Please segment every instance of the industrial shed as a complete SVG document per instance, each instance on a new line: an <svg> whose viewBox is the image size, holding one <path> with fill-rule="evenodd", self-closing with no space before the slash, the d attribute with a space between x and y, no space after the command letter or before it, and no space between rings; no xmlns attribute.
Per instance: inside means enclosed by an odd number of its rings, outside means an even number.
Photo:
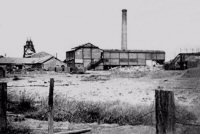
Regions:
<svg viewBox="0 0 200 134"><path fill-rule="evenodd" d="M52 71L57 69L55 68L59 68L59 70L64 71L63 67L64 68L68 66L67 65L53 56L49 56L51 55L39 58L18 58L8 57L0 58L0 66L6 66L6 68L8 71L19 70L26 69L41 70L41 69L45 70L49 70Z"/></svg>
<svg viewBox="0 0 200 134"><path fill-rule="evenodd" d="M121 66L145 66L148 60L149 61L154 61L158 63L163 64L165 60L165 53L164 51L156 50L130 50L106 49L104 50L90 43L87 43L74 48L70 51L66 51L66 58L65 62L67 63L69 67L74 68L84 68L88 70L92 69L99 70L108 69L112 67Z"/></svg>
<svg viewBox="0 0 200 134"><path fill-rule="evenodd" d="M99 69L103 69L102 57L103 51L99 47L92 45L94 44L88 43L87 44L81 45L74 48L71 49L73 50L66 52L66 59L65 61L70 68L77 68L81 69L83 68L90 69L94 68Z"/></svg>
<svg viewBox="0 0 200 134"><path fill-rule="evenodd" d="M67 65L68 64L66 64L62 61L61 61L55 57L51 57L49 60L45 61L42 65L43 65L43 69L50 71L64 71L69 72Z"/></svg>
<svg viewBox="0 0 200 134"><path fill-rule="evenodd" d="M69 72L69 69L67 68L67 64L57 58L46 52L40 52L36 53L35 52L32 56L31 54L31 58L36 58L49 57L47 56L51 57L50 59L43 63L43 69L51 71L65 71Z"/></svg>
<svg viewBox="0 0 200 134"><path fill-rule="evenodd" d="M164 51L154 50L104 50L103 53L103 61L104 69L108 69L112 67L119 66L145 66L147 63L147 61L154 61L158 63L163 64L165 60L165 53Z"/></svg>

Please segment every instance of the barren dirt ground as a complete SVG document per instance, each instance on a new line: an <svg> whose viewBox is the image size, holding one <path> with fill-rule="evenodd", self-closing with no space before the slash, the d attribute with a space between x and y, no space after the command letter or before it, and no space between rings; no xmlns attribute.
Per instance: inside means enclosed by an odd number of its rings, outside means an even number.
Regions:
<svg viewBox="0 0 200 134"><path fill-rule="evenodd" d="M154 93L156 89L170 90L174 91L175 97L175 102L189 107L189 110L193 111L196 115L200 115L200 111L197 109L200 109L200 77L194 77L186 75L189 72L183 71L172 71L157 70L153 71L150 71L142 77L134 77L134 74L117 75L112 72L114 71L88 71L87 74L62 74L58 73L30 75L22 76L21 80L15 81L11 80L14 78L8 78L0 80L8 82L8 92L16 92L18 93L25 90L32 95L36 96L36 100L38 100L42 97L47 97L49 90L49 82L50 78L54 78L55 82L54 94L60 94L65 95L69 98L74 98L78 100L101 101L111 101L118 100L129 103L133 105L149 105L154 103ZM65 127L68 129L84 128L91 127L92 129L92 133L105 134L109 134L113 133L118 134L155 134L155 128L148 126L126 126L110 125L106 124L98 125L94 123L92 124L71 124L67 122L58 122L54 124L57 127ZM45 133L44 130L47 129L47 122L33 120L28 118L27 120L20 123L30 124L30 127L37 133Z"/></svg>

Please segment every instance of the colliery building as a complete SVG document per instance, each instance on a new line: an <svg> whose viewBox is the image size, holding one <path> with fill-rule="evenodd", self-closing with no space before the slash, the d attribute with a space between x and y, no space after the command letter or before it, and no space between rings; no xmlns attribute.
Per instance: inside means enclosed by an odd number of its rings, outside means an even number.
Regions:
<svg viewBox="0 0 200 134"><path fill-rule="evenodd" d="M148 61L154 61L158 63L163 64L165 60L165 53L164 51L156 50L127 50L107 49L101 49L98 47L90 43L88 43L76 47L71 50L66 52L66 58L65 62L67 63L70 68L83 68L83 67L88 70L92 69L97 70L105 70L113 67L122 66L144 66L146 65Z"/></svg>
<svg viewBox="0 0 200 134"><path fill-rule="evenodd" d="M14 70L12 69L21 70L39 70L56 71L68 71L68 69L66 64L55 57L45 52L38 52L40 53L35 53L29 58L22 58L10 57L6 57L0 58L0 67L5 67L8 72L12 72Z"/></svg>
<svg viewBox="0 0 200 134"><path fill-rule="evenodd" d="M110 50L104 49L104 50L90 43L84 44L76 47L71 50L66 52L66 58L65 62L67 63L69 67L73 69L80 68L84 68L88 70L92 69L99 70L105 70L113 67L122 66L145 66L148 62L149 61L154 61L158 63L163 64L165 60L165 53L164 51L156 50L128 50L127 47L127 10L123 8L122 13L122 21L121 42L121 50L111 49Z"/></svg>
<svg viewBox="0 0 200 134"><path fill-rule="evenodd" d="M89 43L85 44L71 49L73 50L66 52L66 58L65 62L67 63L68 67L73 68L71 69L78 68L83 68L83 67L87 69L88 70L93 69L91 68L98 70L102 70L103 68L103 49L102 51L99 47L92 45L94 44Z"/></svg>

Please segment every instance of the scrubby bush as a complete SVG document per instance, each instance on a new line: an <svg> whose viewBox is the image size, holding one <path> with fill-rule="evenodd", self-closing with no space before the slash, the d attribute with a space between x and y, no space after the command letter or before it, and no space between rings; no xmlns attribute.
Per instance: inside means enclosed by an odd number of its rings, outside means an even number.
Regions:
<svg viewBox="0 0 200 134"><path fill-rule="evenodd" d="M28 93L25 89L24 91L20 91L18 95L16 92L8 92L8 98L7 96L8 100L7 98L8 101L7 110L15 113L23 113L31 111L36 110L35 105L34 107L35 102L35 98L32 94Z"/></svg>
<svg viewBox="0 0 200 134"><path fill-rule="evenodd" d="M131 125L141 124L145 122L148 124L147 120L152 115L150 114L146 116L141 116L143 115L151 110L149 107L144 108L137 106L133 106L127 103L123 103L119 101L107 102L99 102L83 101L79 101L71 99L69 99L65 96L55 95L54 98L54 120L57 121L65 121L74 122L81 123L79 122L87 123L91 123L95 122L102 123L116 123L120 125L130 124ZM48 103L47 99L43 99L40 106L39 106L37 111L26 113L26 117L33 118L41 120L47 120L48 118Z"/></svg>
<svg viewBox="0 0 200 134"><path fill-rule="evenodd" d="M95 122L102 123L116 123L120 125L136 125L141 124L150 125L155 124L154 105L148 106L134 106L128 103L123 102L119 101L101 102L83 101L78 101L74 99L69 98L63 95L54 95L54 121L66 121L80 123L80 122L85 123L91 123ZM19 112L24 113L26 118L32 118L42 120L48 120L48 99L46 98L41 99L41 103L37 106L34 105L34 97L29 94L25 91L24 91L19 94L19 101L15 106L8 108L12 111L16 111ZM176 104L176 122L188 123L195 122L197 119L196 115L191 112L187 110L187 108Z"/></svg>

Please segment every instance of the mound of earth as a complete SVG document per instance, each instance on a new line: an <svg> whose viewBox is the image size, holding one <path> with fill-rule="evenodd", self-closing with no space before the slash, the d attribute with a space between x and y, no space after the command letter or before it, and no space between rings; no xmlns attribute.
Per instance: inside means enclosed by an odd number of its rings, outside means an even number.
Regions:
<svg viewBox="0 0 200 134"><path fill-rule="evenodd" d="M187 70L182 76L183 78L187 78L200 77L200 67L196 68L192 68Z"/></svg>

